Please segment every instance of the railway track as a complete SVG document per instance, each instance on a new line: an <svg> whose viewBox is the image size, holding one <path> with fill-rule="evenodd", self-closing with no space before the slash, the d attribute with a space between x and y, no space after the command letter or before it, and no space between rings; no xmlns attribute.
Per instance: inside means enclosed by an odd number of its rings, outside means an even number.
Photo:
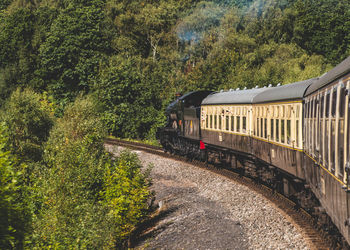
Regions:
<svg viewBox="0 0 350 250"><path fill-rule="evenodd" d="M239 183L262 195L283 212L288 220L300 230L309 245L310 249L340 249L342 248L339 242L331 235L319 228L314 218L310 215L302 208L301 208L295 203L284 196L276 192L269 187L249 177L240 175L240 174L228 169L217 167L213 165L198 161L190 161L184 157L167 153L160 147L148 145L136 142L126 141L118 139L106 139L104 143L112 145L117 145L128 148L138 150L157 155L162 157L189 163L194 166L198 167L227 178L232 181Z"/></svg>

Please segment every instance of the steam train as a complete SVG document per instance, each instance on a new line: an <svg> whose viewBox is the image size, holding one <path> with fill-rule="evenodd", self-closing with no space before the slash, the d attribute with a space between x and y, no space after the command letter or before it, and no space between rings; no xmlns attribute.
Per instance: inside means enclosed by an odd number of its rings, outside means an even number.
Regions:
<svg viewBox="0 0 350 250"><path fill-rule="evenodd" d="M337 230L343 235L345 242L350 243L350 104L350 56L321 77L280 86L215 92L209 91L198 91L187 93L170 104L166 109L167 125L157 132L157 136L164 150L192 158L219 164L259 179L298 203L305 209L317 216L319 224L326 230Z"/></svg>

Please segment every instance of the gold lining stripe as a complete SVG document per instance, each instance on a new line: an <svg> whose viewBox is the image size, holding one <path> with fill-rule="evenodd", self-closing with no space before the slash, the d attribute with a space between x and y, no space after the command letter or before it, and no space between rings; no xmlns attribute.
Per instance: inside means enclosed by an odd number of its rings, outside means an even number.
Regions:
<svg viewBox="0 0 350 250"><path fill-rule="evenodd" d="M311 156L304 151L305 154L318 165L329 174L341 184L343 185L347 185L346 184L333 174L326 168L321 164L320 163L316 163L318 162Z"/></svg>

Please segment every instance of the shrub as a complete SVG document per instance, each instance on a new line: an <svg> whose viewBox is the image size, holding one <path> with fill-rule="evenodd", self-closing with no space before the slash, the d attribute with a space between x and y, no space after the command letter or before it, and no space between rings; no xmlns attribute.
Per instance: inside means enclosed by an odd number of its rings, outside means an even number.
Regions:
<svg viewBox="0 0 350 250"><path fill-rule="evenodd" d="M0 237L0 249L23 248L23 246L26 230L28 227L29 218L28 209L23 196L25 192L25 188L22 181L22 172L19 170L25 166L23 165L18 165L14 156L5 150L6 139L4 135L4 129L2 124L0 127Z"/></svg>
<svg viewBox="0 0 350 250"><path fill-rule="evenodd" d="M151 199L152 195L148 188L150 184L147 173L144 174L140 171L142 166L136 154L129 151L123 151L114 164L107 165L105 176L105 188L103 192L104 201L110 210L110 213L116 226L116 237L115 237L117 246L120 246L129 235L134 228L148 213L148 201Z"/></svg>
<svg viewBox="0 0 350 250"><path fill-rule="evenodd" d="M56 248L73 249L82 248L95 249L112 248L116 246L121 246L134 226L146 215L148 206L147 202L150 196L148 189L148 181L141 172L141 165L135 154L124 153L114 162L104 149L103 140L106 134L101 121L96 100L91 96L83 97L79 96L73 104L66 109L63 117L58 119L51 132L46 144L43 158L47 168L36 169L40 172L35 185L38 198L42 201L33 225L32 243L27 247L36 248Z"/></svg>
<svg viewBox="0 0 350 250"><path fill-rule="evenodd" d="M12 152L25 160L33 161L37 161L41 160L43 151L43 144L47 139L54 120L53 111L48 102L42 95L36 93L30 89L23 89L18 88L9 98L6 102L1 117L5 124L7 133L9 137L9 143L8 147Z"/></svg>
<svg viewBox="0 0 350 250"><path fill-rule="evenodd" d="M108 211L100 201L99 194L102 189L104 167L109 162L103 148L103 139L105 134L93 97L78 97L74 104L67 108L62 118L58 119L51 132L45 148L44 160L48 167L44 172L40 185L43 198L43 204L38 217L34 225L33 244L36 247L89 248L97 249L103 247L111 236L108 225L109 221L106 215Z"/></svg>

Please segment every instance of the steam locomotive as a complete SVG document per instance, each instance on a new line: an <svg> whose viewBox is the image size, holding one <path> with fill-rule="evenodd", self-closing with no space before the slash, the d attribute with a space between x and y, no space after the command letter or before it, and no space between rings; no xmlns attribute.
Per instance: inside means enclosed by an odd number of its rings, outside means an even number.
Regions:
<svg viewBox="0 0 350 250"><path fill-rule="evenodd" d="M170 104L166 110L167 125L158 132L157 136L164 150L192 158L219 164L259 179L298 203L305 209L317 216L319 224L326 230L338 230L343 236L346 242L350 243L350 103L350 56L321 77L280 86L215 92L209 91L198 91L187 93Z"/></svg>

